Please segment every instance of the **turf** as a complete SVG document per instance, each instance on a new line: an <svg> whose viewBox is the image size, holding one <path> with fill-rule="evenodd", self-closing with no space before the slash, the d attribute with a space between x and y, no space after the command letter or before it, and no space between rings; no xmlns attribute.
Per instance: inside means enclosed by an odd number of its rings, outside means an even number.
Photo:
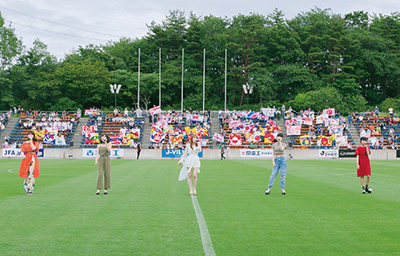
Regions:
<svg viewBox="0 0 400 256"><path fill-rule="evenodd" d="M203 160L199 180L197 197L205 218L216 255L400 255L399 233L400 199L398 195L400 175L397 161L373 161L371 187L374 193L362 195L359 180L355 176L355 161L288 161L287 196L280 195L278 176L270 196L263 195L272 169L271 161L209 161ZM23 194L22 179L18 175L19 160L0 160L0 206L1 212L0 225L1 229L0 244L1 255L204 255L198 225L186 183L177 181L179 168L173 160L112 160L112 187L107 195L95 196L97 169L92 160L40 160L41 177L37 179L33 196Z"/></svg>

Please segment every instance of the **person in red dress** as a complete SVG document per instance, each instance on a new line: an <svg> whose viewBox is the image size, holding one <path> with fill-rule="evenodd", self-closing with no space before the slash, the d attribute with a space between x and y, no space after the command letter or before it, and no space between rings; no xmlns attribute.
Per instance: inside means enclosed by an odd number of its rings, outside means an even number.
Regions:
<svg viewBox="0 0 400 256"><path fill-rule="evenodd" d="M372 193L372 188L371 190L368 186L370 181L371 171L369 156L371 154L371 150L370 149L367 145L367 138L363 137L360 139L361 145L361 146L356 149L357 165L357 177L360 177L362 188L362 193L365 194L366 192L371 193ZM365 183L364 181L364 177L366 177Z"/></svg>
<svg viewBox="0 0 400 256"><path fill-rule="evenodd" d="M27 137L28 135L28 140L23 143L21 149L21 153L23 157L21 163L19 173L20 177L24 178L24 189L26 194L31 195L33 191L35 183L35 178L39 177L40 171L38 159L36 153L39 149L39 143L37 140L33 131L29 131Z"/></svg>

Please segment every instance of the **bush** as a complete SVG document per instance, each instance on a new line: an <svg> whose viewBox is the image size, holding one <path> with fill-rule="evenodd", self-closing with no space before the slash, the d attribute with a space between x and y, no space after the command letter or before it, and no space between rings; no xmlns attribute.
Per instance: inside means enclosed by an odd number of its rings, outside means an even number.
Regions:
<svg viewBox="0 0 400 256"><path fill-rule="evenodd" d="M399 111L400 111L400 100L393 98L389 97L385 99L379 106L381 112L388 112L389 107L392 107L394 110L394 112Z"/></svg>
<svg viewBox="0 0 400 256"><path fill-rule="evenodd" d="M77 110L78 107L82 109L82 106L75 101L70 99L67 97L61 97L57 102L57 103L49 108L50 111L60 111L64 110L69 111L73 111Z"/></svg>

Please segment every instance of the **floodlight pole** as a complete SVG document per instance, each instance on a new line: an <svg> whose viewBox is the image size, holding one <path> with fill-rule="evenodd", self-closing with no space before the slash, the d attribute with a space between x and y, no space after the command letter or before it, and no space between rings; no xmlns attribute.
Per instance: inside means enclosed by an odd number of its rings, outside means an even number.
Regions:
<svg viewBox="0 0 400 256"><path fill-rule="evenodd" d="M140 103L140 58L141 50L139 47L138 52L138 85L137 100L137 106L139 109Z"/></svg>
<svg viewBox="0 0 400 256"><path fill-rule="evenodd" d="M121 88L121 84L110 84L110 89L111 93L115 95L115 108L117 108L117 95L119 92Z"/></svg>
<svg viewBox="0 0 400 256"><path fill-rule="evenodd" d="M184 48L182 48L182 70L181 85L181 113L183 113L183 87L184 71Z"/></svg>
<svg viewBox="0 0 400 256"><path fill-rule="evenodd" d="M224 101L224 111L226 111L227 97L227 49L225 49L225 88L224 92L225 90Z"/></svg>
<svg viewBox="0 0 400 256"><path fill-rule="evenodd" d="M205 65L206 51L207 50L203 49L203 114L205 111L205 72L206 70Z"/></svg>
<svg viewBox="0 0 400 256"><path fill-rule="evenodd" d="M159 105L161 108L161 48L159 48Z"/></svg>

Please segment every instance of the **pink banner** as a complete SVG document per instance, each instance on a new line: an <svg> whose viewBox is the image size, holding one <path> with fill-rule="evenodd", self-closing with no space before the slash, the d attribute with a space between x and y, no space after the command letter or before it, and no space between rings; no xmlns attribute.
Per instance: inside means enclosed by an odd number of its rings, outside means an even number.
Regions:
<svg viewBox="0 0 400 256"><path fill-rule="evenodd" d="M96 114L96 111L95 110L87 109L85 111L85 115Z"/></svg>
<svg viewBox="0 0 400 256"><path fill-rule="evenodd" d="M307 117L303 117L302 120L302 124L307 125L312 125L313 124L313 120L312 119Z"/></svg>
<svg viewBox="0 0 400 256"><path fill-rule="evenodd" d="M213 137L213 139L219 142L223 143L224 141L224 136L221 134L215 133Z"/></svg>
<svg viewBox="0 0 400 256"><path fill-rule="evenodd" d="M286 127L287 133L287 135L300 135L301 133L301 125L296 125L292 126L288 126Z"/></svg>
<svg viewBox="0 0 400 256"><path fill-rule="evenodd" d="M95 130L95 126L82 126L82 135L85 135L90 133L94 133L96 132Z"/></svg>
<svg viewBox="0 0 400 256"><path fill-rule="evenodd" d="M328 109L324 109L323 112L324 115L333 116L335 115L335 109L334 108L330 108Z"/></svg>
<svg viewBox="0 0 400 256"><path fill-rule="evenodd" d="M232 129L233 127L237 127L241 125L241 121L230 121L229 124L229 128Z"/></svg>
<svg viewBox="0 0 400 256"><path fill-rule="evenodd" d="M149 111L151 115L152 115L156 114L161 113L161 107L159 106L155 106L157 107L150 108Z"/></svg>

